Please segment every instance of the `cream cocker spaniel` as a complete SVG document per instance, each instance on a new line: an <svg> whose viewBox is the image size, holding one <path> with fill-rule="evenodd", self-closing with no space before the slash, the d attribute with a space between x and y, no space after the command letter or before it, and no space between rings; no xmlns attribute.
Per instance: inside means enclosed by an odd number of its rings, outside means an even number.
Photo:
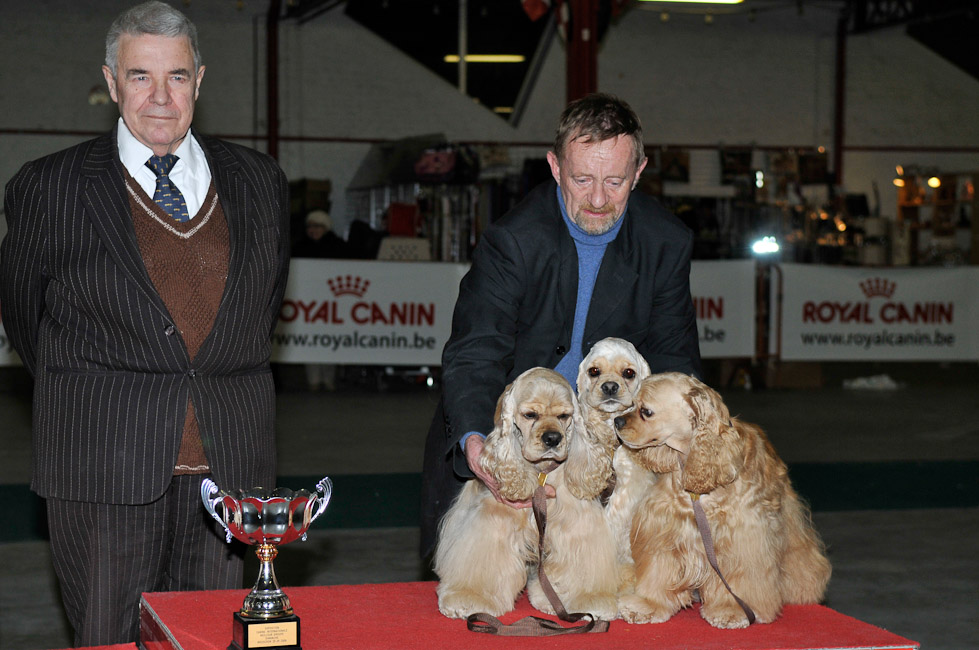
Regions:
<svg viewBox="0 0 979 650"><path fill-rule="evenodd" d="M617 616L614 543L598 497L608 482L612 463L601 445L589 435L570 384L557 372L544 368L533 368L519 375L498 399L494 429L487 437L479 463L498 481L502 497L515 501L531 499L541 471L557 461L545 480L556 489L556 497L548 500L544 571L568 612L589 612L596 618L611 620ZM437 590L440 611L447 617L462 618L480 612L498 616L513 609L515 600L526 585L531 604L543 612L554 613L537 580L538 533L531 508L517 509L497 501L480 479L469 480L441 523L433 566L440 580Z"/></svg>
<svg viewBox="0 0 979 650"><path fill-rule="evenodd" d="M713 538L717 562L732 590L754 610L758 622L771 623L780 614L783 604L820 603L832 571L821 541L811 522L810 513L791 486L785 466L760 428L732 417L718 394L700 381L680 373L664 373L645 378L637 394L635 410L614 420L618 436L637 464L656 479L635 480L624 486L620 476L615 489L642 491L631 525L631 549L636 571L634 593L620 596L620 616L630 622L663 622L692 603L694 590L699 590L702 617L717 628L747 627L748 619L708 563L691 502L691 495L699 495Z"/></svg>
<svg viewBox="0 0 979 650"><path fill-rule="evenodd" d="M631 342L620 338L609 337L595 343L579 366L577 379L578 397L587 428L606 448L613 458L614 482L635 482L637 469L633 463L630 454L618 449L619 443L613 424L615 418L634 409L634 397L643 379L650 375L649 365ZM629 589L633 579L633 569L629 541L629 531L638 491L627 492L616 488L611 494L606 505L606 517L614 535L617 552L617 562L620 572L619 591Z"/></svg>
<svg viewBox="0 0 979 650"><path fill-rule="evenodd" d="M588 427L612 450L618 443L612 423L615 417L624 414L633 408L633 398L641 380L651 373L648 364L631 342L619 338L609 337L596 342L579 365L577 379L577 387L580 405Z"/></svg>

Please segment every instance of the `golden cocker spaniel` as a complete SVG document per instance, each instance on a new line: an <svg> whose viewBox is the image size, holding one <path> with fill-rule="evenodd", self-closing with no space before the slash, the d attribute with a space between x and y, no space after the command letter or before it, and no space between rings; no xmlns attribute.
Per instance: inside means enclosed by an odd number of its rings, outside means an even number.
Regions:
<svg viewBox="0 0 979 650"><path fill-rule="evenodd" d="M498 481L502 497L515 501L530 499L538 484L539 474L557 462L545 480L556 489L556 497L548 500L544 571L568 612L590 612L594 617L608 620L617 617L614 544L598 496L609 479L612 463L601 445L588 434L570 384L557 372L544 368L533 368L519 375L498 399L494 430L487 436L479 463ZM480 612L498 616L513 609L515 600L526 585L531 604L543 612L554 613L537 580L538 533L531 508L517 509L498 502L479 479L471 479L441 521L433 566L440 580L437 590L439 609L447 617L462 618Z"/></svg>
<svg viewBox="0 0 979 650"><path fill-rule="evenodd" d="M746 615L710 567L692 507L691 495L699 495L712 534L717 562L732 591L750 606L760 623L773 622L785 604L820 603L832 571L822 542L811 524L810 513L791 486L786 467L760 428L732 417L719 395L700 381L680 373L664 373L645 378L637 394L635 410L614 420L619 437L637 465L647 470L648 476L625 485L619 480L616 488L643 492L631 522L631 549L636 571L634 593L620 595L620 616L630 622L663 622L692 603L694 590L699 590L702 617L716 628L735 628L748 626Z"/></svg>

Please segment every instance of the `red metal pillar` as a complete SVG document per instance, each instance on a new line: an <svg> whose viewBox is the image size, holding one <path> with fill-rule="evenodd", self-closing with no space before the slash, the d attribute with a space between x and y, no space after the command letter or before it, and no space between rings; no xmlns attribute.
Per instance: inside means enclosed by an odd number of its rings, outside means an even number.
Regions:
<svg viewBox="0 0 979 650"><path fill-rule="evenodd" d="M568 103L598 90L597 76L598 24L599 0L566 0L570 11L570 28L567 33L566 70L566 88Z"/></svg>

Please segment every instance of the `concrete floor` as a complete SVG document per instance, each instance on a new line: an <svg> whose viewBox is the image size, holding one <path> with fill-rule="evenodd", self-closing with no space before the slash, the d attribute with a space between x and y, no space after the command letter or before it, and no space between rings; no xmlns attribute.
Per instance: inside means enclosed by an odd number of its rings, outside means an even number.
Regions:
<svg viewBox="0 0 979 650"><path fill-rule="evenodd" d="M979 529L975 476L979 453L979 365L880 365L824 367L820 387L802 389L721 390L732 412L763 426L784 459L829 484L853 468L889 478L890 485L864 509L841 506L819 510L818 503L842 502L812 497L815 523L827 544L834 569L826 604L836 610L919 642L927 650L956 650L979 647L979 564L974 560ZM305 393L296 368L279 371L278 426L280 476L352 476L370 474L416 474L420 471L424 436L439 393L401 385L384 391L346 385L331 393ZM287 546L274 563L282 586L365 583L433 579L417 555L417 527L312 529L308 541ZM0 543L0 649L39 650L71 646L71 635L64 618L45 540L25 539ZM30 481L29 384L15 370L0 373L0 457L5 458L0 487L19 486ZM841 379L888 372L904 386L890 391L843 390ZM897 496L891 501L885 495L906 493L909 486L938 496L909 510ZM949 461L957 461L947 491L935 469L945 472ZM249 586L255 579L257 562L250 558L244 578ZM868 503L857 482L853 504ZM886 473L896 466L903 474Z"/></svg>

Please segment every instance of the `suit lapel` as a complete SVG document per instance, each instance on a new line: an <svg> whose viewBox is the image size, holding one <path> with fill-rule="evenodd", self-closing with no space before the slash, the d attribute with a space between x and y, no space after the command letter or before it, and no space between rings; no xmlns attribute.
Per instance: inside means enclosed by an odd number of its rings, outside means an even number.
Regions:
<svg viewBox="0 0 979 650"><path fill-rule="evenodd" d="M225 215L229 231L229 260L228 277L219 309L218 318L226 303L233 294L233 289L236 283L241 277L244 261L247 256L247 248L249 232L249 219L250 193L248 185L244 179L239 161L218 141L195 134L205 153L221 207Z"/></svg>
<svg viewBox="0 0 979 650"><path fill-rule="evenodd" d="M628 210L627 209L619 236L608 245L597 277L585 325L584 336L585 341L591 340L598 331L626 298L633 295L633 288L638 280L638 276L629 260L633 253L632 240Z"/></svg>
<svg viewBox="0 0 979 650"><path fill-rule="evenodd" d="M118 266L160 311L169 318L169 313L152 283L146 270L135 233L128 195L126 190L122 165L119 160L114 131L95 142L88 156L83 160L81 173L86 182L82 192L82 199L89 217L103 242Z"/></svg>
<svg viewBox="0 0 979 650"><path fill-rule="evenodd" d="M226 219L229 237L229 254L228 275L212 328L195 357L195 365L206 367L220 346L216 341L232 310L231 305L238 293L238 286L242 279L245 260L247 259L250 225L249 221L251 193L238 160L218 141L195 134L205 153L220 204Z"/></svg>

